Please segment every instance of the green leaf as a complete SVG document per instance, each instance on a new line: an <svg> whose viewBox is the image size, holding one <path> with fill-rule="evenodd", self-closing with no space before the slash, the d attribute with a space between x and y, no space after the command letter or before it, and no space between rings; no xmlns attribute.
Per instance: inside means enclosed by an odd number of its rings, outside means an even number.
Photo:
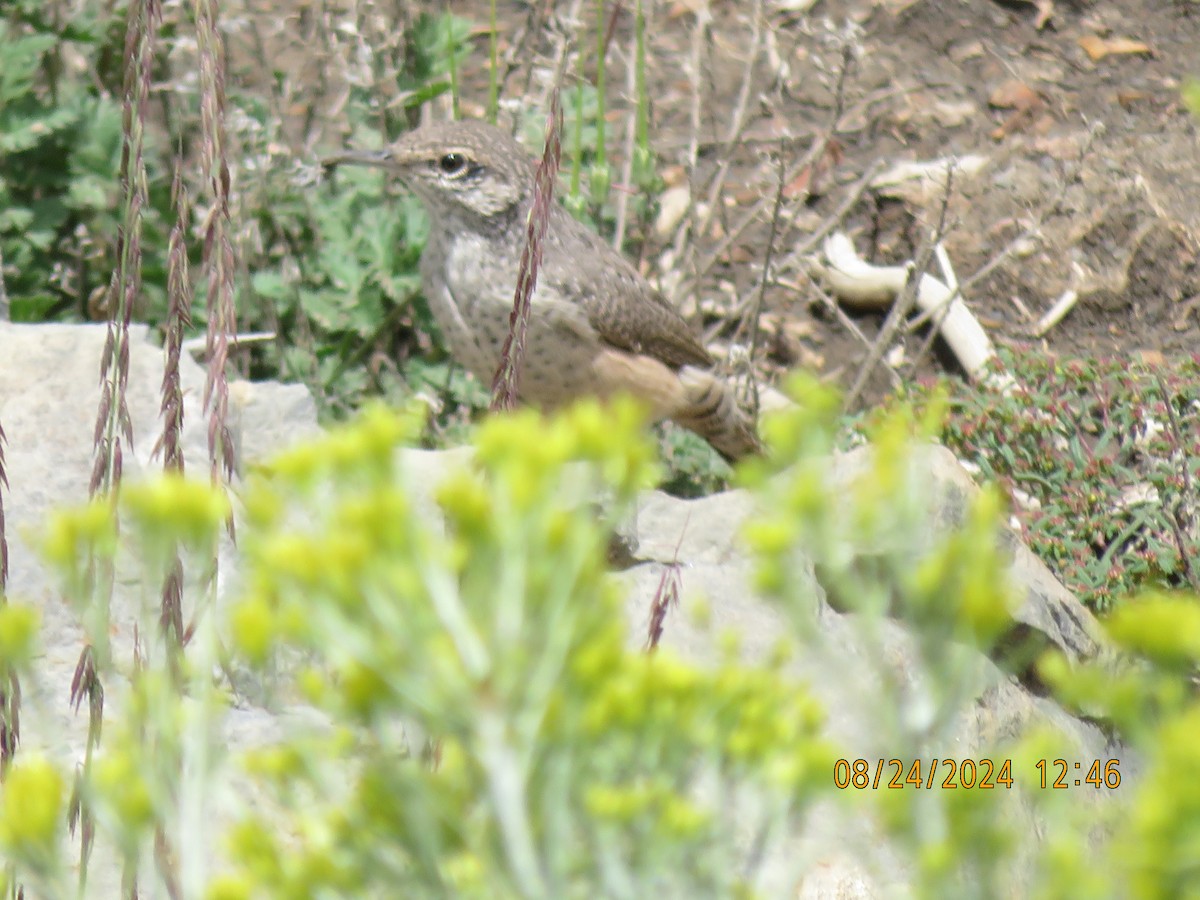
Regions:
<svg viewBox="0 0 1200 900"><path fill-rule="evenodd" d="M14 39L10 34L7 21L0 20L0 108L6 107L13 102L24 98L32 92L35 78L41 66L42 56L58 42L58 38L50 34L22 36Z"/></svg>
<svg viewBox="0 0 1200 900"><path fill-rule="evenodd" d="M1181 98L1184 105L1194 117L1200 119L1200 79L1192 77L1185 80L1181 88Z"/></svg>
<svg viewBox="0 0 1200 900"><path fill-rule="evenodd" d="M57 301L57 298L49 294L36 294L12 297L9 310L12 322L39 322L44 320Z"/></svg>
<svg viewBox="0 0 1200 900"><path fill-rule="evenodd" d="M0 154L17 154L32 150L60 132L75 124L79 117L78 111L70 108L58 108L44 114L22 113L14 106L0 116Z"/></svg>
<svg viewBox="0 0 1200 900"><path fill-rule="evenodd" d="M345 295L342 291L320 290L303 290L299 292L300 307L306 315L323 328L330 331L338 331L345 327L346 317L343 305Z"/></svg>
<svg viewBox="0 0 1200 900"><path fill-rule="evenodd" d="M406 109L418 108L451 90L452 86L449 80L436 80L427 82L407 92L403 97L402 106Z"/></svg>
<svg viewBox="0 0 1200 900"><path fill-rule="evenodd" d="M369 290L358 295L355 303L350 306L347 318L350 326L356 333L362 337L370 336L383 321L386 313L380 292L373 290Z"/></svg>
<svg viewBox="0 0 1200 900"><path fill-rule="evenodd" d="M123 146L123 114L121 108L113 101L102 98L83 98L80 103L79 116L81 123L80 139L73 145L69 160L69 170L78 177L93 177L106 183L111 183L118 177ZM152 136L147 134L145 152L148 158L153 156Z"/></svg>
<svg viewBox="0 0 1200 900"><path fill-rule="evenodd" d="M33 204L32 209L34 216L29 226L29 233L25 236L32 241L34 232L45 232L48 236L46 241L53 241L55 234L67 219L68 213L67 207L59 196L52 195L37 201ZM38 243L39 249L46 249L49 243Z"/></svg>
<svg viewBox="0 0 1200 900"><path fill-rule="evenodd" d="M107 210L111 208L117 191L117 185L112 178L105 180L92 176L83 176L72 180L67 194L72 208L77 210L82 209Z"/></svg>
<svg viewBox="0 0 1200 900"><path fill-rule="evenodd" d="M276 301L290 299L293 292L291 286L286 282L281 273L275 270L262 270L253 275L251 281L254 292L263 298Z"/></svg>
<svg viewBox="0 0 1200 900"><path fill-rule="evenodd" d="M11 231L16 232L24 232L30 225L34 218L34 212L29 208L17 206L5 207L0 204L0 233Z"/></svg>

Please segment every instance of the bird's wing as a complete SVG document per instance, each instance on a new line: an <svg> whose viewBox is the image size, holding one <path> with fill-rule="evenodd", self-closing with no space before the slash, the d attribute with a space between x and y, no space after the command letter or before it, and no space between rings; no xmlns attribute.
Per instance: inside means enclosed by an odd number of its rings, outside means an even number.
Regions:
<svg viewBox="0 0 1200 900"><path fill-rule="evenodd" d="M579 303L585 311L589 323L603 342L621 350L650 356L673 368L689 365L709 367L714 361L685 319L619 254L594 233L576 221L562 207L556 207L547 231L547 242L560 244L555 248L547 247L539 280L554 284L560 294ZM569 234L575 254L568 252L559 236Z"/></svg>

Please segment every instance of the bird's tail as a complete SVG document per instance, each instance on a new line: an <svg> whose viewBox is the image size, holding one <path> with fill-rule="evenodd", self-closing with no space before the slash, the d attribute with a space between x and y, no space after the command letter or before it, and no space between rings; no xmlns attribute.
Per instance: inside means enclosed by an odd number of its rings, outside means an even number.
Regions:
<svg viewBox="0 0 1200 900"><path fill-rule="evenodd" d="M747 456L762 453L762 447L757 434L754 418L740 405L730 384L707 370L685 367L678 374L684 390L685 402L671 417L674 421L701 436L727 460L732 462Z"/></svg>

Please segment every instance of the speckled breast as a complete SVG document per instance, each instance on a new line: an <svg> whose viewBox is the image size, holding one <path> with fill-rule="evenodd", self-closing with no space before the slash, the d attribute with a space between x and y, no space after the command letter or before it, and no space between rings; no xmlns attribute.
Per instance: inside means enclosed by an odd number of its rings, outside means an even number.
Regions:
<svg viewBox="0 0 1200 900"><path fill-rule="evenodd" d="M421 266L426 296L453 356L484 384L490 386L500 362L501 352L508 333L516 280L515 268L481 265L479 260L488 258L484 243L468 236L456 239L449 254L428 247ZM523 366L520 377L520 394L524 401L544 407L556 406L595 390L592 366L600 344L579 306L559 298L552 287L542 285L535 291L529 322Z"/></svg>

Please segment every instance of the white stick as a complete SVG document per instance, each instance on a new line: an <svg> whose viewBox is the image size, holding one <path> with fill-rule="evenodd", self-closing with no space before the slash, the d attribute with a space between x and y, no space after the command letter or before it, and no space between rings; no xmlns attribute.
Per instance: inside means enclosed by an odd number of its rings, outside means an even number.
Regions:
<svg viewBox="0 0 1200 900"><path fill-rule="evenodd" d="M824 259L818 265L838 299L853 305L877 307L890 305L903 289L909 276L909 266L874 266L858 256L849 237L842 233L834 233L825 242L823 248ZM916 301L918 308L933 318L942 312L940 330L942 336L972 381L979 382L985 378L987 365L996 355L994 346L980 324L954 290L942 281L925 273L919 281ZM1010 375L989 378L991 386L1005 388L1014 383Z"/></svg>

